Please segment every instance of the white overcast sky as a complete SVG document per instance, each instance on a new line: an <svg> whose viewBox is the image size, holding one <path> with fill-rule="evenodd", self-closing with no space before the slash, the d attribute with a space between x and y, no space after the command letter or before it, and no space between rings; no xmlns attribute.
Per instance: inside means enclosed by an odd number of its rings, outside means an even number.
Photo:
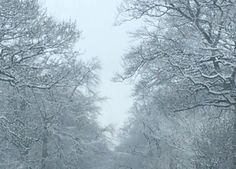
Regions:
<svg viewBox="0 0 236 169"><path fill-rule="evenodd" d="M128 116L128 111L132 104L131 93L131 88L128 84L111 82L111 79L117 71L121 70L121 59L126 50L130 45L131 41L127 32L129 32L135 29L135 25L132 23L127 23L120 26L113 26L115 22L115 18L117 13L117 8L121 2L121 0L42 0L43 6L47 8L49 14L59 19L67 20L68 19L76 20L79 28L82 32L83 39L79 43L79 48L84 52L83 57L88 58L98 57L101 62L102 68L100 76L101 80L100 90L102 95L108 97L108 99L102 106L101 115L99 119L102 125L107 125L112 124L120 128L127 118Z"/></svg>

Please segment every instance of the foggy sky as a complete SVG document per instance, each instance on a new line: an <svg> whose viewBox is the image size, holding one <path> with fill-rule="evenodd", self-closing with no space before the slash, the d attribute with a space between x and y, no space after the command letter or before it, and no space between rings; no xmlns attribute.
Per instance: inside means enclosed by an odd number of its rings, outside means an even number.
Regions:
<svg viewBox="0 0 236 169"><path fill-rule="evenodd" d="M129 47L130 39L128 33L135 28L134 24L129 23L119 26L113 26L115 22L115 18L117 15L117 8L121 1L119 0L42 0L42 5L48 9L48 13L58 19L63 20L71 19L72 21L76 20L79 28L82 32L82 40L78 43L79 49L82 50L84 58L90 58L97 57L101 61L102 69L100 74L101 82L99 89L101 91L101 95L109 98L102 106L101 117L100 115L99 121L103 125L113 124L117 127L121 126L128 116L128 111L132 104L131 93L131 86L126 83L118 83L110 82L115 73L121 70L121 58L125 51Z"/></svg>

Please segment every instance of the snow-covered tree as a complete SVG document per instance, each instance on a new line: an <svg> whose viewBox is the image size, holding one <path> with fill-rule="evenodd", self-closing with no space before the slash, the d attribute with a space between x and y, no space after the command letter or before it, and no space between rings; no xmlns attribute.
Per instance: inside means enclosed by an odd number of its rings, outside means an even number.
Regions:
<svg viewBox="0 0 236 169"><path fill-rule="evenodd" d="M179 96L186 99L184 102L181 98L179 104L169 105L176 111L185 111L200 107L216 107L222 109L226 109L233 114L234 124L236 124L235 97L236 86L235 83L235 74L236 67L235 63L236 21L236 9L236 1L218 0L212 0L208 1L202 0L129 0L124 2L120 9L121 14L123 21L142 18L145 24L145 28L138 31L134 34L140 43L132 48L128 54L124 57L124 64L125 70L119 79L124 79L132 77L136 77L137 81L136 86L136 95L142 97L144 88L146 91L145 96L152 92L159 90L160 86L165 86L166 83L173 83L173 89L177 89L180 94ZM229 154L231 154L230 158L231 164L227 167L236 168L236 125L232 125L234 126L232 137L230 136L231 148L227 149Z"/></svg>
<svg viewBox="0 0 236 169"><path fill-rule="evenodd" d="M79 59L78 51L74 50L74 45L79 38L80 34L76 27L75 23L69 22L59 22L48 16L46 12L39 4L37 0L0 0L0 7L0 74L0 164L0 168L18 169L47 169L72 168L95 168L109 151L106 144L107 140L103 133L104 131L97 123L97 117L99 109L98 103L103 99L97 95L96 87L99 81L98 77L99 63L95 61L84 62Z"/></svg>

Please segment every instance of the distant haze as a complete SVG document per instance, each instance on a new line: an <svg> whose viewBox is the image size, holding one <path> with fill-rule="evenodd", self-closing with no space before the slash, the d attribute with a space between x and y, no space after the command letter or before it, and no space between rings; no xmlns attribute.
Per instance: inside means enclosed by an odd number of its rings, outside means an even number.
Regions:
<svg viewBox="0 0 236 169"><path fill-rule="evenodd" d="M99 122L104 126L111 124L115 125L117 128L122 126L123 122L127 119L128 115L127 113L132 104L131 93L131 87L126 83L118 83L110 82L115 73L121 70L121 58L125 51L129 45L130 40L127 32L135 29L135 25L130 23L119 26L113 26L115 22L115 18L117 13L117 8L121 1L117 0L46 0L42 0L42 4L47 7L49 15L51 15L59 19L64 20L71 19L72 21L76 20L79 28L82 32L82 39L78 44L79 49L84 53L82 57L89 58L97 57L101 62L102 68L100 76L101 80L100 89L102 96L108 97L108 100L102 105L101 117L100 115Z"/></svg>

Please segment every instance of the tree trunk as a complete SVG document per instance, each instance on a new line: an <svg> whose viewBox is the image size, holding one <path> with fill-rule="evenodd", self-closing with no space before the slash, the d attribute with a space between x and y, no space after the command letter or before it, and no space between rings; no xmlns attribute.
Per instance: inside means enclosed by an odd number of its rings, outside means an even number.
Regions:
<svg viewBox="0 0 236 169"><path fill-rule="evenodd" d="M42 143L42 150L41 165L41 169L46 169L46 162L48 155L48 146L47 148L48 144L48 135L47 124L45 123L43 128Z"/></svg>
<svg viewBox="0 0 236 169"><path fill-rule="evenodd" d="M233 121L233 136L232 140L233 138L232 143L232 157L233 155L232 162L232 169L236 169L236 105L234 106Z"/></svg>

